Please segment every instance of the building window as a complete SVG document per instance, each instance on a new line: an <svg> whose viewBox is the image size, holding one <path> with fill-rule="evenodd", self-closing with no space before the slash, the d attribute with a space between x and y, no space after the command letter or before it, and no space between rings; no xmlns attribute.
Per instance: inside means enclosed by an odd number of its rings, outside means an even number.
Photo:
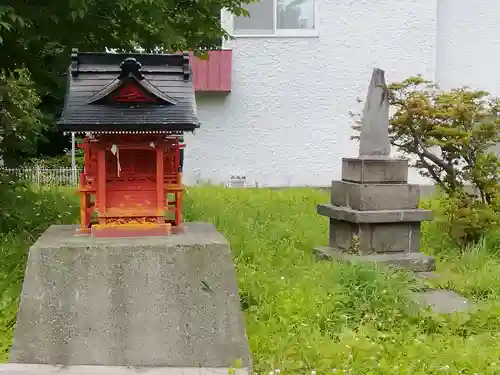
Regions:
<svg viewBox="0 0 500 375"><path fill-rule="evenodd" d="M262 0L257 3L244 4L244 8L250 13L249 17L238 17L234 16L233 25L233 35L238 36L289 36L314 35L315 27L315 0Z"/></svg>

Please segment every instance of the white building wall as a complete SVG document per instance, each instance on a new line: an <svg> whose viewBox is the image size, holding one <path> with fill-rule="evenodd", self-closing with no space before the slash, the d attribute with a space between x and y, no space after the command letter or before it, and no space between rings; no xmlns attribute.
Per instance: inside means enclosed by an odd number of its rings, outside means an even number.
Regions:
<svg viewBox="0 0 500 375"><path fill-rule="evenodd" d="M467 86L488 91L495 95L500 95L500 0L439 0L438 9L439 21L437 31L436 78L438 84L446 90L454 87Z"/></svg>
<svg viewBox="0 0 500 375"><path fill-rule="evenodd" d="M261 186L326 186L334 179L340 179L341 158L357 155L357 143L350 140L352 120L348 112L362 109L355 99L365 97L372 69L378 67L385 70L389 82L420 74L433 79L435 74L437 0L318 0L317 27L320 36L313 38L239 38L232 42L233 56L232 91L229 95L199 95L197 102L202 126L195 135L186 137L187 145L184 172L186 183L191 184L201 180L222 183L227 182L231 174L244 174L251 183L255 181ZM411 176L412 182L422 182L414 171Z"/></svg>
<svg viewBox="0 0 500 375"><path fill-rule="evenodd" d="M436 80L439 86L445 89L466 86L476 89L485 90L496 96L500 96L500 1L496 0L439 0L438 9L437 47L436 62ZM493 149L500 155L500 144Z"/></svg>

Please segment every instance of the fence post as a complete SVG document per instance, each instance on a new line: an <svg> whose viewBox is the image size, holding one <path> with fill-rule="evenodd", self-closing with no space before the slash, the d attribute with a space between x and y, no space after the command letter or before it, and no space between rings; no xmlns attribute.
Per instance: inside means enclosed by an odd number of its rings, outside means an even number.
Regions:
<svg viewBox="0 0 500 375"><path fill-rule="evenodd" d="M40 181L41 169L39 165L37 165L36 168L36 183L39 188L40 186Z"/></svg>
<svg viewBox="0 0 500 375"><path fill-rule="evenodd" d="M76 155L75 157L76 151L76 145L75 132L71 132L71 138L72 148L71 155L72 177L72 181L71 181L73 186L76 186L77 182L76 165Z"/></svg>

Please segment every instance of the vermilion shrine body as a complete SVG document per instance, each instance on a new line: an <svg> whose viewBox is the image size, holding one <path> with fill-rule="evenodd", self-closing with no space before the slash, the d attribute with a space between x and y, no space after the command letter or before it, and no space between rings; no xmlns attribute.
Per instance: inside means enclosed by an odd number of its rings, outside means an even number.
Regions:
<svg viewBox="0 0 500 375"><path fill-rule="evenodd" d="M156 235L166 235L182 229L182 194L183 134L199 128L188 54L140 54L84 53L73 50L69 79L64 109L59 123L64 131L84 135L84 141L78 145L84 152L84 170L80 177L79 189L81 210L80 233L101 237Z"/></svg>

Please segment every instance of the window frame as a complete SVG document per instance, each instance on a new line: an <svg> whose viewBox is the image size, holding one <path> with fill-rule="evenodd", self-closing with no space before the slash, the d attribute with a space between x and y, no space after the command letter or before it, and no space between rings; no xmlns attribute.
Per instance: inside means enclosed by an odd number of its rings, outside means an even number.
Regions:
<svg viewBox="0 0 500 375"><path fill-rule="evenodd" d="M253 34L241 34L235 33L234 24L235 15L231 14L230 23L231 35L235 38L306 38L315 38L319 37L318 26L318 14L319 14L317 5L319 0L313 0L313 21L314 27L311 29L304 29L300 28L296 29L277 29L277 0L273 0L273 10L274 14L273 21L273 30L271 33Z"/></svg>

